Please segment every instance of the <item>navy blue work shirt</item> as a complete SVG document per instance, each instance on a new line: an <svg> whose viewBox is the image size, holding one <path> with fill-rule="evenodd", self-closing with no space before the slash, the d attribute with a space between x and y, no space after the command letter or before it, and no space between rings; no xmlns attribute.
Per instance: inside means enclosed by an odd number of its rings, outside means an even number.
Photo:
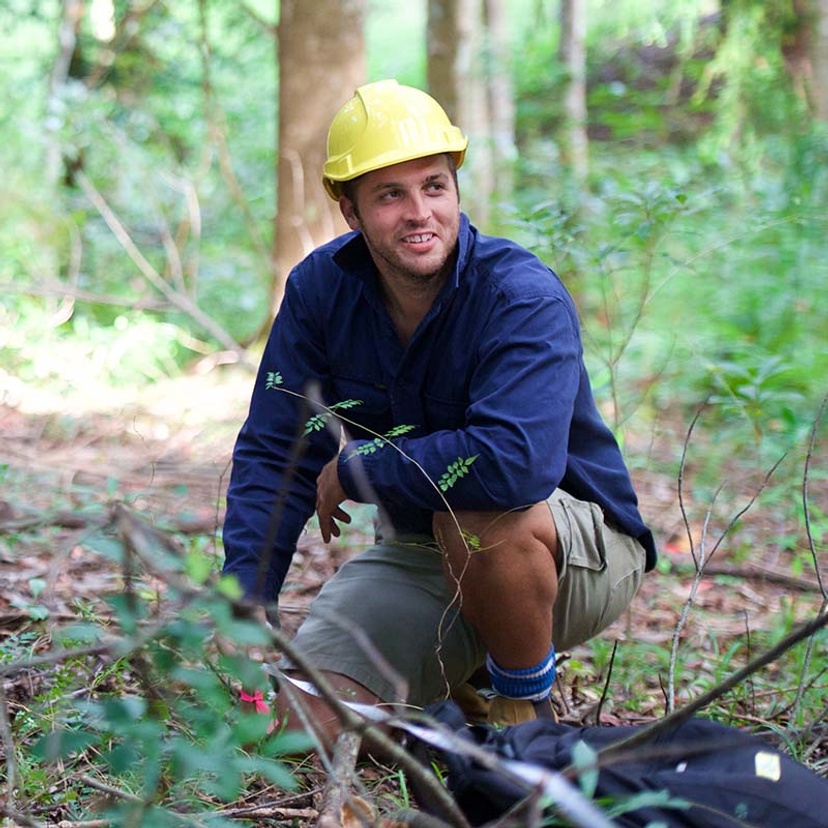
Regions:
<svg viewBox="0 0 828 828"><path fill-rule="evenodd" d="M339 479L350 500L379 503L398 533L432 533L432 512L448 509L507 510L541 502L559 486L577 498L599 504L609 521L644 544L648 570L656 563L653 535L641 520L633 487L616 440L597 412L584 362L576 307L559 278L533 254L510 241L482 235L461 216L456 267L406 347L400 341L379 292L376 270L360 232L348 233L315 250L292 271L260 365L248 416L235 445L224 528L225 572L237 576L248 598L273 601L281 588L300 534L315 508L317 475L339 448L336 426L302 397L318 400L344 417L348 441L338 458Z"/></svg>

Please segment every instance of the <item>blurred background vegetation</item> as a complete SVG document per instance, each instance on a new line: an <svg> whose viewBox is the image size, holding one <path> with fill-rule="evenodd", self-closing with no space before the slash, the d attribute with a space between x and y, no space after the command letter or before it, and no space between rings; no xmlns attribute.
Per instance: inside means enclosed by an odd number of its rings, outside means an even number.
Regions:
<svg viewBox="0 0 828 828"><path fill-rule="evenodd" d="M464 181L464 207L485 230L512 235L533 248L564 278L580 303L597 384L618 427L634 416L650 417L661 407L710 399L757 434L797 440L811 423L828 368L826 224L828 185L828 126L810 104L790 60L791 38L812 22L793 0L713 2L709 0L591 0L586 5L586 92L589 165L587 177L575 180L561 149L566 72L561 63L558 3L514 0L505 5L506 58L515 109L511 187L482 201ZM255 350L272 317L277 200L278 18L269 2L80 2L73 49L64 46L70 2L11 0L0 9L0 161L4 191L0 206L0 392L13 403L16 383L74 386L93 373L114 386L133 386L181 371L211 353ZM364 7L366 79L390 76L421 87L427 83L426 2L376 2Z"/></svg>
<svg viewBox="0 0 828 828"><path fill-rule="evenodd" d="M824 462L826 376L828 372L828 76L828 8L822 0L184 0L4 0L0 15L0 415L15 426L0 435L0 670L8 680L0 706L9 815L42 809L83 819L95 814L89 767L143 798L139 809L129 798L111 824L180 825L187 806L200 813L241 794L252 775L288 788L273 741L249 762L244 750L267 726L239 718L232 682L262 673L257 663L209 653L205 629L266 649L273 643L263 630L244 629L210 579L221 564L220 521L231 437L217 447L198 433L210 462L198 467L192 432L174 421L189 407L217 419L226 390L206 378L256 364L286 273L308 242L337 229L318 179L328 121L358 83L388 77L433 90L473 139L460 181L464 208L482 231L509 235L533 249L560 274L578 301L595 394L624 447L662 549L661 576L646 583L614 673L609 633L575 654L564 669L568 697L591 704L606 681L617 704L648 717L709 689L828 602L819 560L828 532L828 474ZM824 633L742 686L710 713L740 724L768 723L782 733L793 754L828 767ZM294 603L307 596L354 547L325 548L310 535L296 559ZM170 428L133 423L137 394L159 387ZM175 537L176 553L169 542L108 505L111 499L128 503ZM157 559L142 559L144 585L129 592L144 540ZM689 584L696 624L689 634L679 613ZM120 573L89 582L93 556ZM723 568L706 567L727 534ZM439 67L447 49L454 63L446 76ZM49 454L74 442L76 456ZM470 27L469 7L486 13ZM54 665L31 665L44 652ZM229 428L240 426L242 399Z"/></svg>

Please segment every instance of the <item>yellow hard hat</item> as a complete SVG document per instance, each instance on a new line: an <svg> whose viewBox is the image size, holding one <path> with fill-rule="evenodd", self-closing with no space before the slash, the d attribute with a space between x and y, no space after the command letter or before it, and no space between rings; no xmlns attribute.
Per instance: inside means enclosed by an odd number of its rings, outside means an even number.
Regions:
<svg viewBox="0 0 828 828"><path fill-rule="evenodd" d="M371 171L406 161L446 152L453 154L457 168L462 165L468 141L459 128L452 125L442 107L429 95L418 89L402 85L392 79L371 83L358 88L353 98L342 107L333 119L327 138L327 159L323 168L323 184L330 197L337 200L341 194L340 182L348 181Z"/></svg>

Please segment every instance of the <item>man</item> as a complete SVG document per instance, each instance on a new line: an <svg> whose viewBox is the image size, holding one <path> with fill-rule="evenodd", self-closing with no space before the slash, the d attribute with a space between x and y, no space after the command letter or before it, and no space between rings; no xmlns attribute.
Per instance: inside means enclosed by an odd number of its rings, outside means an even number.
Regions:
<svg viewBox="0 0 828 828"><path fill-rule="evenodd" d="M576 308L556 275L535 256L509 241L480 235L460 210L456 171L463 161L468 141L429 95L391 80L364 85L332 120L323 183L353 231L319 248L293 269L264 353L248 416L235 448L224 535L227 573L235 573L250 598L262 603L276 601L302 528L315 511L326 544L350 518L343 505L346 500L379 504L377 543L349 560L322 589L293 643L345 699L371 703L394 701L425 705L460 687L485 664L494 693L489 721L508 724L553 714L549 696L555 676L555 652L595 636L626 609L657 555L616 442L598 414L584 367ZM332 718L323 701L308 694L309 710L318 723ZM339 439L331 409L345 421L345 443ZM309 408L306 398L321 399L328 411ZM280 714L289 713L286 699L279 695Z"/></svg>

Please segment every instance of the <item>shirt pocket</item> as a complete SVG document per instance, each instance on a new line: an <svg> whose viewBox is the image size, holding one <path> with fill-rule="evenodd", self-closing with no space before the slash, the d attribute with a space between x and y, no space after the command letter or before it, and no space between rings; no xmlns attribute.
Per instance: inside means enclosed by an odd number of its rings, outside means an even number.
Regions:
<svg viewBox="0 0 828 828"><path fill-rule="evenodd" d="M430 433L442 430L460 430L466 426L466 414L468 401L464 399L448 399L442 396L438 397L430 394L424 394L424 404L427 432Z"/></svg>
<svg viewBox="0 0 828 828"><path fill-rule="evenodd" d="M386 432L391 426L391 410L389 389L380 379L356 375L346 370L338 371L335 368L332 374L329 406L337 405L337 415L341 416L350 435L357 439L369 439Z"/></svg>

